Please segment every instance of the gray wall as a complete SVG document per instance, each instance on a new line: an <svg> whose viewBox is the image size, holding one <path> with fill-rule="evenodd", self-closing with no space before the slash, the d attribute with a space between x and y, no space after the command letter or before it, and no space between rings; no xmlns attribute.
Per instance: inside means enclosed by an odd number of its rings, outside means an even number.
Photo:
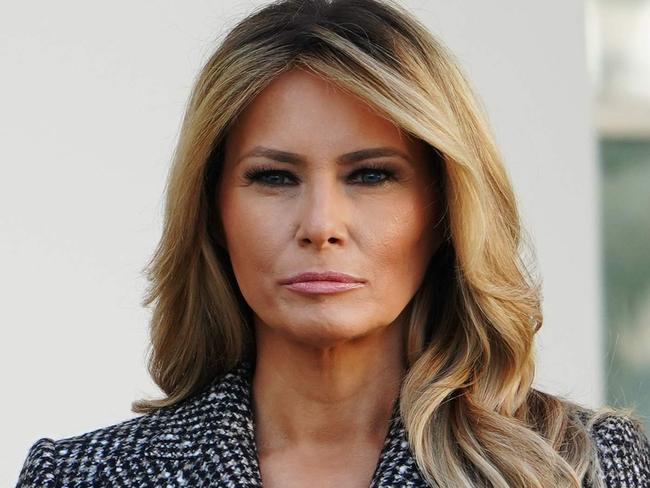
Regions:
<svg viewBox="0 0 650 488"><path fill-rule="evenodd" d="M0 294L0 371L3 388L0 458L0 486L13 486L28 447L41 436L57 438L83 433L131 417L130 401L157 391L143 368L149 312L139 307L145 284L140 272L154 248L160 232L164 180L192 81L223 31L259 2L160 1L102 3L67 0L60 2L14 3L0 15L2 82L0 93ZM485 105L520 202L525 225L534 240L545 285L545 323L538 341L538 387L596 406L602 401L601 327L597 179L583 36L583 5L576 1L521 2L513 0L485 1L404 1L456 54Z"/></svg>

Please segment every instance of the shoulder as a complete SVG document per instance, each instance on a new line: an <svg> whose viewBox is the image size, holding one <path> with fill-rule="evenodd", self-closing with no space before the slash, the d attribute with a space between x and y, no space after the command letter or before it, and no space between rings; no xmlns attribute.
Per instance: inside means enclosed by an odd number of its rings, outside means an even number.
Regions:
<svg viewBox="0 0 650 488"><path fill-rule="evenodd" d="M144 448L149 440L165 420L165 416L154 413L138 417L78 435L56 440L45 437L38 439L29 449L20 473L17 488L59 486L59 478L64 478L75 486L85 483L90 487L99 475L99 468L104 461L114 455L120 455L126 452L136 452Z"/></svg>
<svg viewBox="0 0 650 488"><path fill-rule="evenodd" d="M606 407L597 411L586 409L579 413L581 419L587 427L597 455L599 468L599 476L607 488L622 487L650 488L650 445L647 434L640 419L630 411L618 410Z"/></svg>
<svg viewBox="0 0 650 488"><path fill-rule="evenodd" d="M647 435L640 421L636 418L620 414L610 414L604 416L593 423L591 430L597 449L601 468L607 487L639 487L650 488L650 447Z"/></svg>
<svg viewBox="0 0 650 488"><path fill-rule="evenodd" d="M241 370L233 374L225 374L197 393L180 402L131 419L78 435L56 440L46 437L38 439L29 449L20 473L17 488L68 486L83 487L112 485L111 481L124 469L138 465L148 477L149 464L147 460L156 459L166 462L196 459L218 440L224 426L231 430L242 429L238 414L240 398L245 392Z"/></svg>

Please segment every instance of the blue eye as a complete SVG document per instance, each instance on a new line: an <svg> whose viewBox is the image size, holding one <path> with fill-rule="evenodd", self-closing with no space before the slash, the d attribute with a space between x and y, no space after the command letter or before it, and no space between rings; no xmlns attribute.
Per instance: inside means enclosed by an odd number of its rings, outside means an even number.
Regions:
<svg viewBox="0 0 650 488"><path fill-rule="evenodd" d="M363 168L352 173L354 175L360 174L362 178L362 182L364 176L370 175L370 180L366 179L365 183L369 185L374 186L382 184L393 178L393 173L387 169L383 169L377 168L370 167L366 168ZM379 177L378 179L376 175L384 175L384 178Z"/></svg>
<svg viewBox="0 0 650 488"><path fill-rule="evenodd" d="M291 172L279 170L275 170L268 168L261 168L257 169L252 169L245 172L245 178L251 182L258 182L264 185L271 186L283 186L282 182L284 178L294 178Z"/></svg>
<svg viewBox="0 0 650 488"><path fill-rule="evenodd" d="M268 167L252 168L244 173L244 175L248 181L255 183L259 183L265 186L290 186L295 185L297 180L294 174L285 170L279 170ZM352 172L350 176L361 175L361 181L352 184L360 184L363 186L379 186L387 183L395 178L395 172L384 166L379 164L372 164L365 167L361 168ZM364 178L369 175L371 178Z"/></svg>

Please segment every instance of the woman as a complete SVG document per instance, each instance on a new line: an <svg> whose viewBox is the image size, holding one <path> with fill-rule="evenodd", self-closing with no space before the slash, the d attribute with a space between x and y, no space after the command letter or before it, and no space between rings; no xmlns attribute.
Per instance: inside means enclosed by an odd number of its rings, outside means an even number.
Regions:
<svg viewBox="0 0 650 488"><path fill-rule="evenodd" d="M521 231L513 190L475 98L452 58L418 21L397 5L370 0L285 0L263 7L235 26L203 68L190 99L169 180L163 237L148 270L151 283L144 305L153 305L150 372L167 397L134 402L133 410L146 415L62 441L42 438L29 451L17 486L112 486L417 487L650 487L650 446L633 413L604 408L596 412L534 388L533 337L542 324L539 288L520 259Z"/></svg>

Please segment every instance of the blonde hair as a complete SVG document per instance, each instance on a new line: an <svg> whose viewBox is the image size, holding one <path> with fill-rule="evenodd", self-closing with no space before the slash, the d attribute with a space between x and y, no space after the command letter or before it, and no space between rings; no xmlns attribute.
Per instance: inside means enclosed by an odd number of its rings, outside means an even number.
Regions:
<svg viewBox="0 0 650 488"><path fill-rule="evenodd" d="M604 408L584 423L577 403L531 388L534 375L533 337L542 325L540 285L519 253L525 242L513 191L482 110L452 55L420 22L394 2L369 0L284 0L265 5L235 25L199 73L187 107L168 180L163 235L146 271L150 284L143 306L153 305L149 371L167 398L133 402L133 411L143 413L180 402L255 353L251 311L241 295L221 240L215 194L220 174L224 138L236 117L261 90L280 74L294 67L314 72L364 100L402 129L432 146L432 164L442 165L440 187L444 197L445 239L408 308L407 354L409 367L400 392L400 410L418 466L429 483L442 487L579 487L584 477L595 487L601 486L596 452L588 431L596 420L614 411Z"/></svg>

